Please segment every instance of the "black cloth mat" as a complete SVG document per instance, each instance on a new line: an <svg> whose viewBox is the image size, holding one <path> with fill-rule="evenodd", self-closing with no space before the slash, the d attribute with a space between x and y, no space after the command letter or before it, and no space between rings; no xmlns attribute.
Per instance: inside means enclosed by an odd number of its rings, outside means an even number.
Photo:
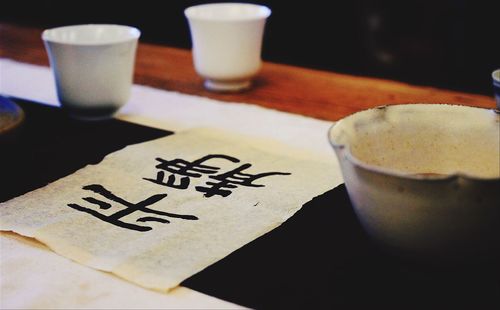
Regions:
<svg viewBox="0 0 500 310"><path fill-rule="evenodd" d="M500 309L500 271L497 264L481 265L438 264L422 263L389 254L376 246L364 233L353 211L344 184L307 203L291 218L278 228L248 244L200 273L186 280L182 285L237 303L257 309L343 309L347 308L364 309L423 309L439 307L445 309L459 308L482 309Z"/></svg>
<svg viewBox="0 0 500 310"><path fill-rule="evenodd" d="M239 249L223 259L183 282L183 285L204 293L245 306L260 309L289 309L402 308L459 308L500 309L500 269L498 263L474 265L421 264L391 255L381 250L366 236L354 214L345 189L343 185L313 199L281 226ZM99 162L105 155L129 145L169 135L173 133L113 119L102 122L82 122L68 119L60 109L22 100L14 99L26 112L26 119L23 125L14 132L0 137L0 202L40 187L72 173L88 164Z"/></svg>
<svg viewBox="0 0 500 310"><path fill-rule="evenodd" d="M146 141L172 134L171 132L151 128L113 119L96 122L83 122L68 118L61 109L19 99L13 101L23 108L25 115L25 121L14 131L0 137L0 201L4 201L43 186L60 178L69 175L88 164L94 164L100 162L104 156L128 145ZM0 100L6 99L0 96Z"/></svg>

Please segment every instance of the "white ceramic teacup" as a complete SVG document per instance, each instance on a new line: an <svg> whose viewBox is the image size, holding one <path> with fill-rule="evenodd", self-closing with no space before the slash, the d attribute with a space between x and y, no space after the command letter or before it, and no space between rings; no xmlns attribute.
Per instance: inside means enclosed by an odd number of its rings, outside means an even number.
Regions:
<svg viewBox="0 0 500 310"><path fill-rule="evenodd" d="M132 84L136 50L140 31L133 27L118 25L94 24L61 27L45 30L42 36L49 58L55 79L58 97L62 107L70 116L80 119L105 119L110 117L128 101Z"/></svg>
<svg viewBox="0 0 500 310"><path fill-rule="evenodd" d="M266 20L271 13L270 8L260 5L241 3L213 3L189 7L184 12L189 24L192 41L194 66L198 74L205 79L205 87L210 90L221 91L238 91L250 87L252 78L257 74L261 67L261 54L263 34Z"/></svg>

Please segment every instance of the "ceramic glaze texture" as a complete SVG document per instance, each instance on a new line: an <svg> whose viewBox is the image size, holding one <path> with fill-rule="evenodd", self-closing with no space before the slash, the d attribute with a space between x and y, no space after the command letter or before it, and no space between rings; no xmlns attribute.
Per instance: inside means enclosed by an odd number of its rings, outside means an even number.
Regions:
<svg viewBox="0 0 500 310"><path fill-rule="evenodd" d="M421 104L410 104L383 107L359 112L340 121L330 129L329 137L339 159L347 189L358 217L369 234L389 248L411 254L435 254L443 256L470 255L489 256L499 252L500 240L500 150L499 113L493 110L453 105Z"/></svg>
<svg viewBox="0 0 500 310"><path fill-rule="evenodd" d="M500 110L500 69L497 69L492 73L493 85L494 92L495 96L497 109Z"/></svg>
<svg viewBox="0 0 500 310"><path fill-rule="evenodd" d="M215 4L207 4L190 7L185 10L185 15L189 23L192 41L194 66L198 74L206 79L205 86L209 89L221 91L235 91L249 87L251 78L257 74L261 67L261 57L262 41L266 19L272 13L267 7L253 4L235 3L217 3Z"/></svg>
<svg viewBox="0 0 500 310"><path fill-rule="evenodd" d="M76 25L45 30L42 35L56 82L57 92L60 103L72 116L79 118L87 118L92 119L109 117L128 101L133 80L134 63L137 44L140 33L136 28L117 25Z"/></svg>

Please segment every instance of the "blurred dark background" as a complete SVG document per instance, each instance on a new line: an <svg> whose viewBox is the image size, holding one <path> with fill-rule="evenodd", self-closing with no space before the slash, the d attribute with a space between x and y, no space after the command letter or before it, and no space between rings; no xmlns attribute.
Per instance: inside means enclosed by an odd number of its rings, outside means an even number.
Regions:
<svg viewBox="0 0 500 310"><path fill-rule="evenodd" d="M367 0L335 1L251 1L271 7L272 14L267 23L262 56L264 60L350 74L386 78L410 83L492 95L491 72L500 66L500 36L498 32L500 24L498 1L442 0L371 1ZM182 11L188 6L201 3L225 1L195 1L173 0L153 1L149 0L133 1L36 1L8 0L2 3L0 10L0 21L46 28L64 25L86 23L113 23L133 25L142 31L141 41L185 48L191 47L188 26Z"/></svg>

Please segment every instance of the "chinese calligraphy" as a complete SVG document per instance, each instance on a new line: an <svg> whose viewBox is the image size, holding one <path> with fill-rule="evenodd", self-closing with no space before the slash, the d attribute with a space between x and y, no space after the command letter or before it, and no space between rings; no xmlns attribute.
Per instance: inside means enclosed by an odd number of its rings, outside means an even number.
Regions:
<svg viewBox="0 0 500 310"><path fill-rule="evenodd" d="M261 178L273 175L290 175L290 173L276 172L269 172L252 175L252 174L242 172L251 167L251 163L244 164L237 168L227 172L215 175L220 169L220 167L209 166L204 164L207 160L218 158L227 160L237 164L240 160L230 156L217 154L215 155L208 155L191 162L181 159L167 160L160 158L156 158L160 163L155 167L161 170L157 172L156 179L146 178L142 179L161 185L178 189L187 189L190 183L190 178L199 178L204 174L210 175L209 178L215 180L205 182L210 187L202 186L195 186L196 190L203 193L205 197L211 197L215 195L226 197L232 193L229 189L237 188L238 185L249 187L265 187L261 184L254 184L253 182ZM171 173L168 177L167 181L164 181L165 177L165 171ZM176 182L176 175L182 176L177 184Z"/></svg>
<svg viewBox="0 0 500 310"><path fill-rule="evenodd" d="M160 162L156 167L161 170L157 174L156 179L142 178L157 184L179 189L187 189L190 182L190 177L197 178L201 177L204 174L212 174L217 172L221 168L202 164L207 160L217 158L225 159L232 162L239 162L239 160L233 157L224 155L208 155L192 162L181 159L175 159L170 161L159 158L155 159ZM175 174L182 176L179 184L175 184ZM168 178L167 182L164 183L165 171L172 173Z"/></svg>
<svg viewBox="0 0 500 310"><path fill-rule="evenodd" d="M209 179L203 186L195 186L195 190L202 193L204 197L220 196L226 197L232 194L232 190L239 186L250 187L262 187L266 185L253 183L262 178L275 175L288 175L292 173L282 172L268 172L253 174L246 172L252 165L247 163L225 172L220 167L206 164L209 160L223 160L232 164L241 162L236 158L231 156L219 154L210 154L190 162L183 159L166 160L162 158L155 158L159 162L155 167L159 170L154 178L142 178L145 180L159 185L182 190L188 189L192 178L200 178L207 174ZM143 232L151 230L153 227L136 224L151 222L170 223L169 218L176 218L184 220L198 220L197 216L171 213L154 209L150 207L167 197L167 193L156 194L137 203L132 203L117 196L100 184L90 184L82 188L101 196L103 198L85 197L81 199L98 207L94 209L85 207L74 203L67 204L70 208L87 213L101 220L120 227ZM149 214L139 218L133 223L126 222L122 219L136 212ZM122 208L110 215L106 215L98 211L107 210L113 207L113 203L117 203ZM165 173L170 173L167 178Z"/></svg>
<svg viewBox="0 0 500 310"><path fill-rule="evenodd" d="M149 206L161 200L167 196L167 194L159 194L151 196L136 204L129 202L115 195L100 185L96 184L93 184L82 187L85 189L100 195L108 200L115 202L125 207L126 208L109 215L104 215L93 209L84 207L73 203L67 205L76 210L90 214L104 221L117 226L142 232L151 230L152 228L148 226L144 226L128 223L121 220L124 217L138 211L155 215L173 218L178 218L186 220L198 220L197 216L189 215L183 215L160 211L149 208ZM107 210L112 207L111 203L91 197L86 197L82 199L96 205L101 209ZM137 219L137 222L152 222L169 223L170 221L164 218L151 216L146 216Z"/></svg>
<svg viewBox="0 0 500 310"><path fill-rule="evenodd" d="M252 184L256 180L267 176L276 175L290 175L290 173L275 172L271 172L256 174L254 175L241 172L252 166L250 164L245 164L237 168L225 173L213 176L208 177L215 180L219 182L206 182L207 186L208 185L212 187L196 186L196 191L203 192L205 197L211 197L215 195L219 195L225 197L231 194L231 191L226 189L232 189L237 187L237 185L245 186L250 187L265 187L261 184Z"/></svg>

